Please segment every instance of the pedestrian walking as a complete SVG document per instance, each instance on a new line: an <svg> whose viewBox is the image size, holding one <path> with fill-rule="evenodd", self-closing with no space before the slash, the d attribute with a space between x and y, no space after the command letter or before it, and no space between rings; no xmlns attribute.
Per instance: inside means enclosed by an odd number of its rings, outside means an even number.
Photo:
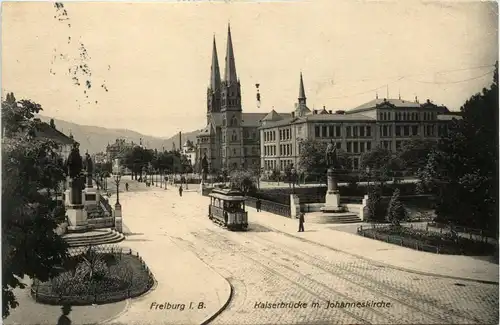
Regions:
<svg viewBox="0 0 500 325"><path fill-rule="evenodd" d="M183 188L182 185L180 185L179 190L179 195L182 197Z"/></svg>
<svg viewBox="0 0 500 325"><path fill-rule="evenodd" d="M299 215L299 228L298 232L304 232L304 215L306 215L302 212L300 212Z"/></svg>
<svg viewBox="0 0 500 325"><path fill-rule="evenodd" d="M129 186L128 181L125 185L126 189L127 192L129 190Z"/></svg>
<svg viewBox="0 0 500 325"><path fill-rule="evenodd" d="M261 201L259 197L256 202L256 206L257 212L260 212L261 210Z"/></svg>

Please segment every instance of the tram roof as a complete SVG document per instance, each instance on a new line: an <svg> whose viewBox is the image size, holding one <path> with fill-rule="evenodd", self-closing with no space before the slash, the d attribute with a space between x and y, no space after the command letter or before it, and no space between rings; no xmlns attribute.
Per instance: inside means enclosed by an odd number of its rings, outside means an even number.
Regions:
<svg viewBox="0 0 500 325"><path fill-rule="evenodd" d="M245 197L240 191L232 189L213 189L209 195L211 197L217 198L226 201L243 201L246 199Z"/></svg>

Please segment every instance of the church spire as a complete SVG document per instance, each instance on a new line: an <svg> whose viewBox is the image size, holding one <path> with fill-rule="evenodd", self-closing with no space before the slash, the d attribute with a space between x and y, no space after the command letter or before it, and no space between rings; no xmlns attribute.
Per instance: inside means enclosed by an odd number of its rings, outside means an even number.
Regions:
<svg viewBox="0 0 500 325"><path fill-rule="evenodd" d="M213 43L212 63L211 68L210 85L210 89L214 91L219 90L221 81L220 72L217 53L215 37L215 35L214 34Z"/></svg>
<svg viewBox="0 0 500 325"><path fill-rule="evenodd" d="M306 99L304 87L303 80L302 71L300 74L300 79L299 96L298 98L300 103L302 99L305 102Z"/></svg>
<svg viewBox="0 0 500 325"><path fill-rule="evenodd" d="M225 80L227 84L228 85L229 85L234 82L237 82L237 76L236 72L234 55L231 34L230 26L228 23L228 29L227 48L225 66Z"/></svg>

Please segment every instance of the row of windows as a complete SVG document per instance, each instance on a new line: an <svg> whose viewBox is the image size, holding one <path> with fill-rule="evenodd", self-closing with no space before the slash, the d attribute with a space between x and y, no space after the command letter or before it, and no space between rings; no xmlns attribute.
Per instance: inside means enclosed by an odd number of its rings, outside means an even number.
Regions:
<svg viewBox="0 0 500 325"><path fill-rule="evenodd" d="M284 159L286 160L281 159L280 162L280 170L285 170L287 168L291 167L293 163L293 160L289 159L291 160Z"/></svg>
<svg viewBox="0 0 500 325"><path fill-rule="evenodd" d="M371 126L347 126L346 129L346 137L371 137ZM351 131L352 128L352 133Z"/></svg>
<svg viewBox="0 0 500 325"><path fill-rule="evenodd" d="M229 106L235 106L240 104L240 99L229 99L226 101L227 100L223 98L222 101L222 106L225 106L227 101Z"/></svg>
<svg viewBox="0 0 500 325"><path fill-rule="evenodd" d="M277 165L275 160L265 160L264 163L264 168L267 170L272 170L276 169Z"/></svg>
<svg viewBox="0 0 500 325"><path fill-rule="evenodd" d="M276 139L276 132L274 131L265 131L264 134L264 140L265 142L270 141L275 141Z"/></svg>
<svg viewBox="0 0 500 325"><path fill-rule="evenodd" d="M279 130L280 136L280 141L289 140L291 139L291 129L281 129L283 130Z"/></svg>
<svg viewBox="0 0 500 325"><path fill-rule="evenodd" d="M284 145L280 145L280 156L291 156L292 154L292 145L290 144L282 144Z"/></svg>
<svg viewBox="0 0 500 325"><path fill-rule="evenodd" d="M264 146L264 156L275 156L276 154L276 146L274 145L267 145L269 146Z"/></svg>
<svg viewBox="0 0 500 325"><path fill-rule="evenodd" d="M238 121L236 117L236 116L233 115L231 118L229 127L230 126L238 126ZM226 126L226 119L224 116L222 123L223 126Z"/></svg>
<svg viewBox="0 0 500 325"><path fill-rule="evenodd" d="M350 142L350 141L346 143L346 151L349 153L363 153L363 152L371 150L372 146L371 147L372 143L370 142Z"/></svg>
<svg viewBox="0 0 500 325"><path fill-rule="evenodd" d="M395 112L394 115L394 120L399 121L416 121L420 120L419 113L420 112ZM435 120L437 116L437 112L423 112L423 119L427 121L428 120ZM389 112L380 112L379 115L379 120L386 121L392 120L391 115L393 115Z"/></svg>
<svg viewBox="0 0 500 325"><path fill-rule="evenodd" d="M328 125L329 126L324 125L322 126L316 125L315 128L315 137L322 137L326 138L337 137L341 137L341 128L340 126Z"/></svg>

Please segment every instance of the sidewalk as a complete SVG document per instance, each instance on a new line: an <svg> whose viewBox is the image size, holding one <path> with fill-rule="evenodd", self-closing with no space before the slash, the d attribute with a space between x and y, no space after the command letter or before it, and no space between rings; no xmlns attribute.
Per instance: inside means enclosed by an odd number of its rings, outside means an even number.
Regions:
<svg viewBox="0 0 500 325"><path fill-rule="evenodd" d="M224 308L228 302L232 293L231 287L227 280L218 274L191 252L178 246L169 238L176 235L167 222L168 218L168 211L161 210L153 191L151 194L143 194L138 197L138 193L125 193L119 197L124 209L124 229L127 239L118 245L138 252L152 272L157 282L153 290L141 297L130 300L128 308L120 315L104 324L201 324ZM168 308L169 304L175 308Z"/></svg>
<svg viewBox="0 0 500 325"><path fill-rule="evenodd" d="M324 224L308 224L306 215L305 226L306 232L298 233L298 221L269 213L264 211L258 212L251 207L247 207L250 222L255 222L284 233L365 259L371 260L378 263L413 272L441 276L493 282L498 283L499 271L499 265L468 256L442 255L419 251L363 237L358 235L332 229L332 225Z"/></svg>

